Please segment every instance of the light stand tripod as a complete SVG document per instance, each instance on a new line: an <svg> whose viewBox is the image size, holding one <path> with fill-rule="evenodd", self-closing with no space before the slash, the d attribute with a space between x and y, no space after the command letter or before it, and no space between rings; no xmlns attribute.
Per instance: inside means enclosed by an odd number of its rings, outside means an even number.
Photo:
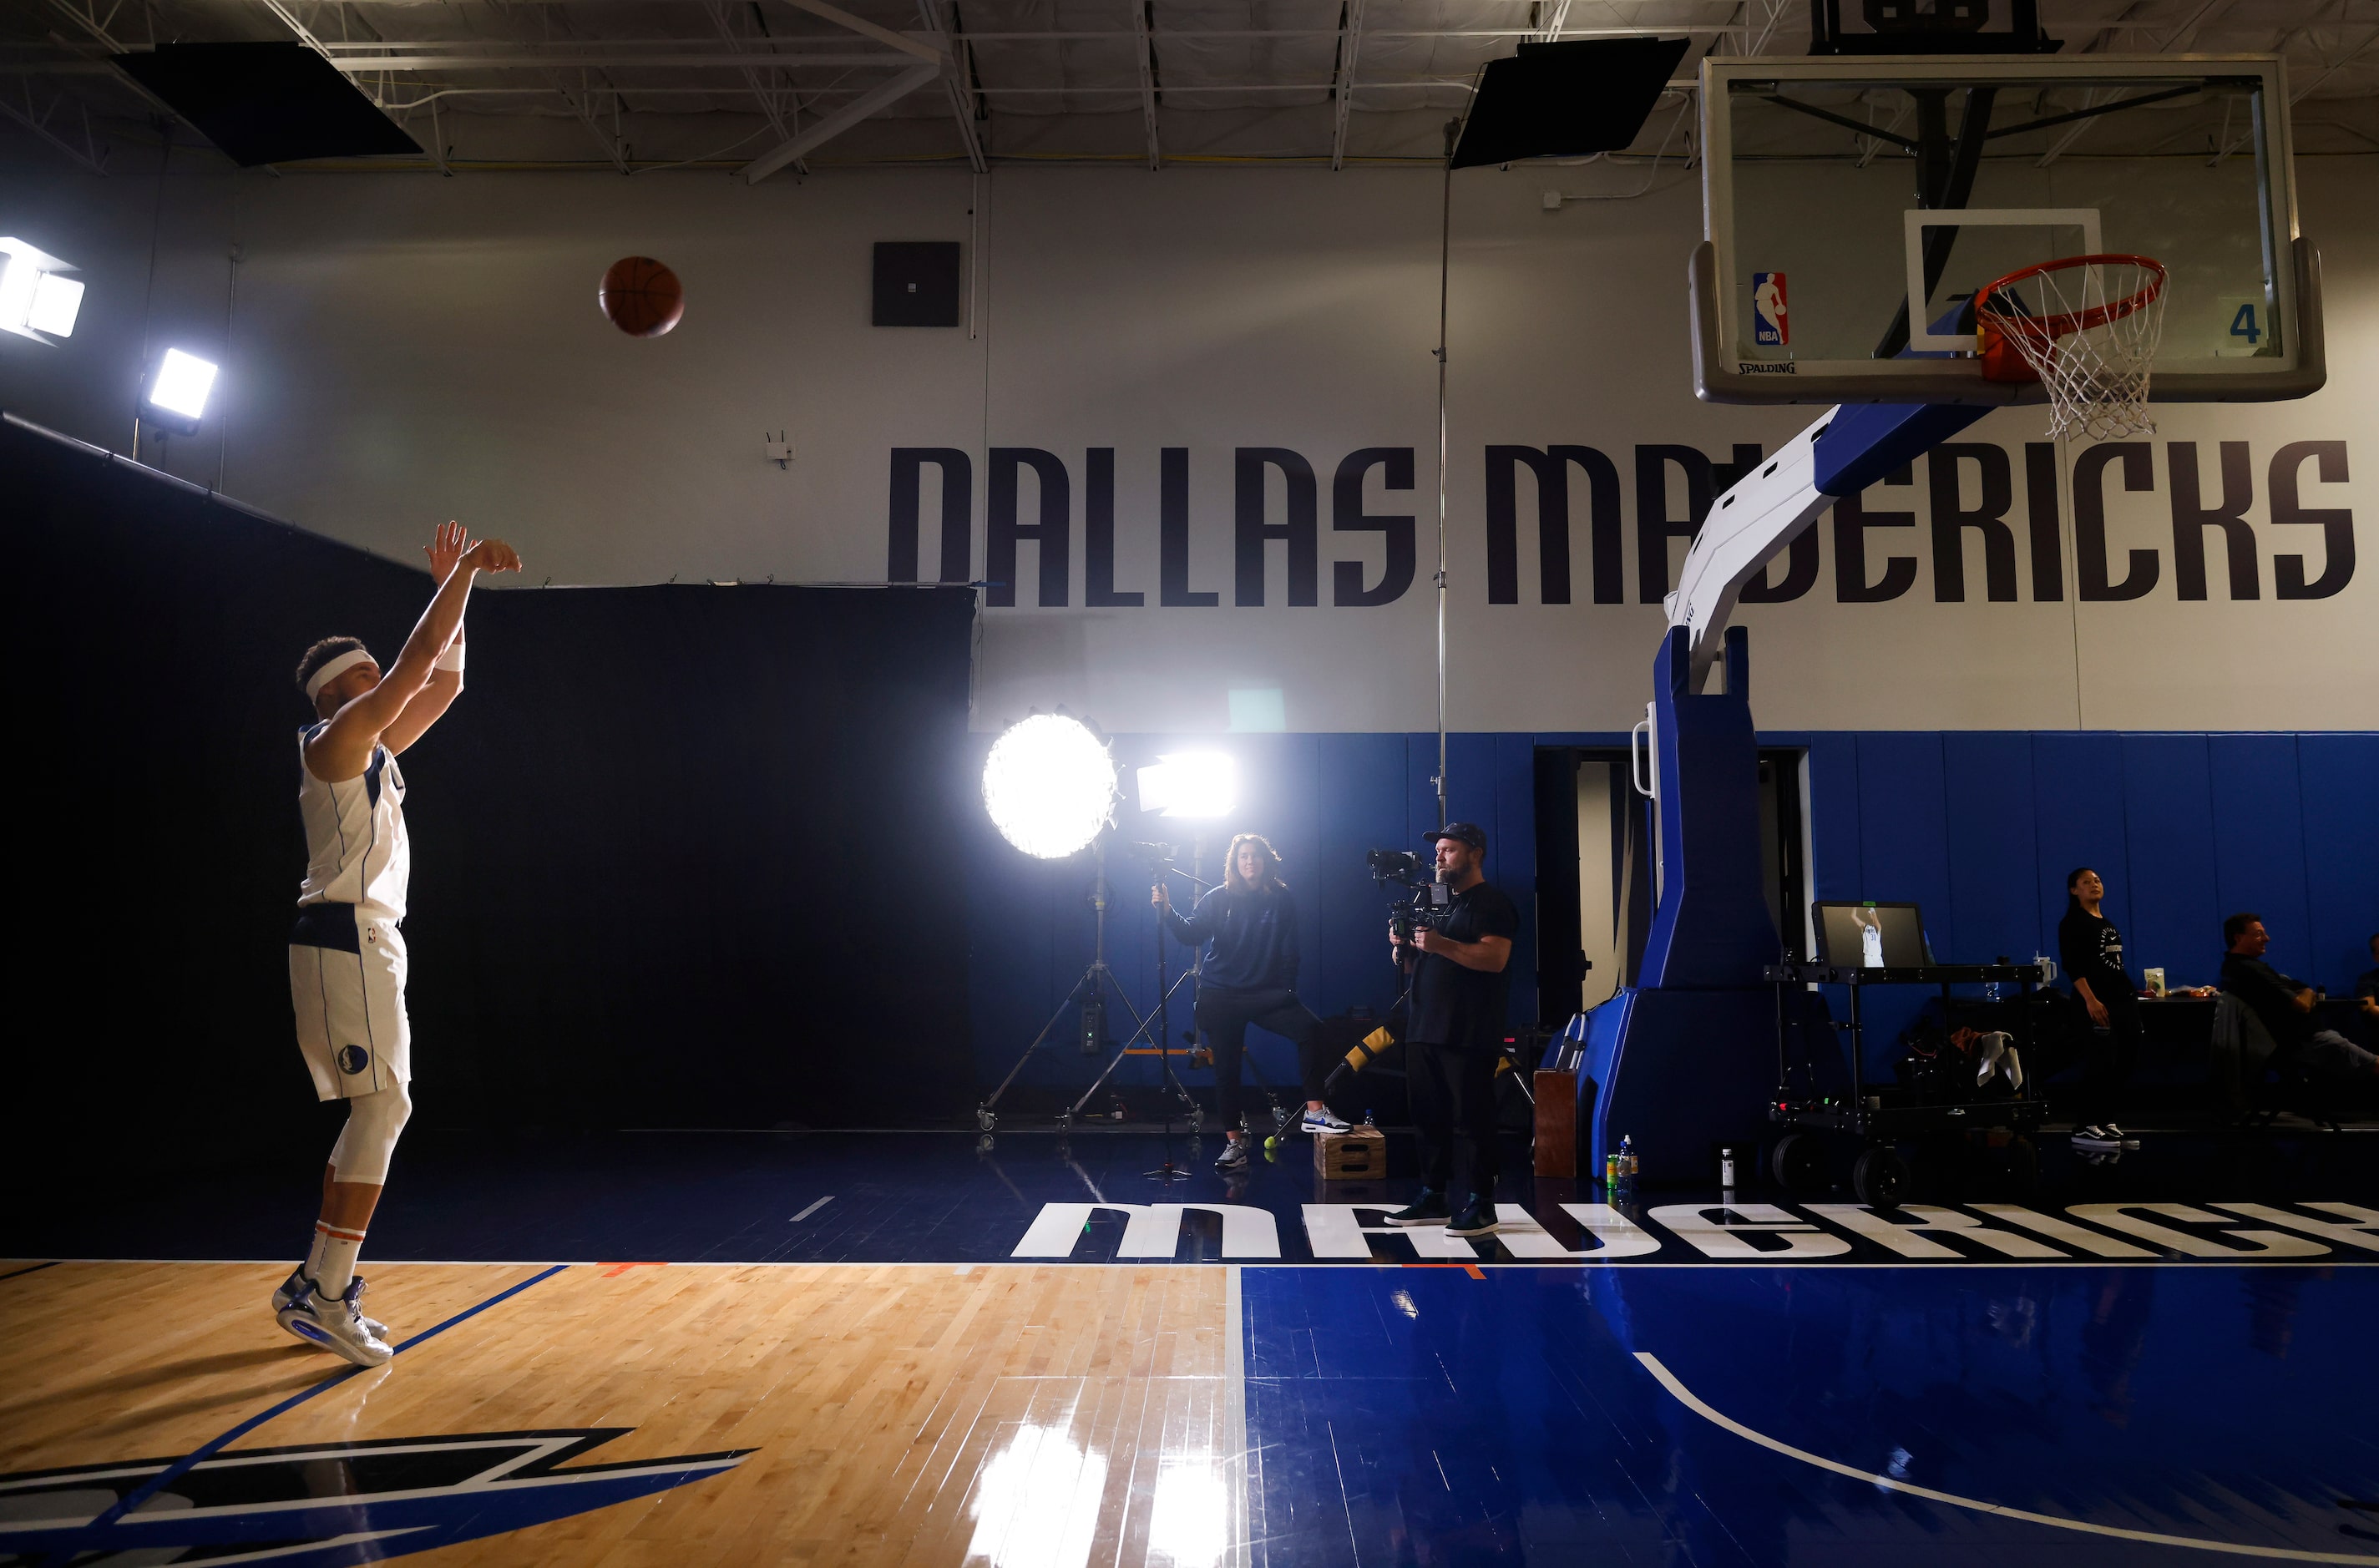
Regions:
<svg viewBox="0 0 2379 1568"><path fill-rule="evenodd" d="M1109 992L1133 1021L1135 1040L1146 1032L1151 1021L1137 1011L1105 959L1109 891L1105 872L1108 833L1103 832L1097 839L1092 899L1094 910L1094 959L996 1089L979 1104L975 1115L980 1131L991 1133L998 1123L995 1107L1033 1055L1043 1049L1054 1030L1069 1010L1080 1009L1083 1037L1093 1055L1105 1047L1101 1038ZM1081 1099L1056 1117L1058 1129L1065 1132L1113 1068L1112 1063Z"/></svg>
<svg viewBox="0 0 2379 1568"><path fill-rule="evenodd" d="M1166 1183L1188 1177L1189 1171L1177 1166L1171 1156L1172 1108L1177 1102L1185 1107L1190 1134L1194 1140L1202 1128L1202 1109L1173 1073L1170 1062L1169 1003L1174 985L1191 982L1193 998L1201 964L1195 959L1178 981L1168 983L1165 937L1168 930L1163 914L1154 922L1159 999L1156 1010L1156 1044L1166 1106L1164 1132L1164 1155L1159 1168L1141 1174ZM1157 862L1153 873L1160 888L1168 871L1178 869L1169 854ZM1190 874L1194 893L1202 893L1204 886L1193 870ZM1116 1062L1119 1065L1124 1053L1118 1053ZM1169 898L1163 913L1169 913Z"/></svg>

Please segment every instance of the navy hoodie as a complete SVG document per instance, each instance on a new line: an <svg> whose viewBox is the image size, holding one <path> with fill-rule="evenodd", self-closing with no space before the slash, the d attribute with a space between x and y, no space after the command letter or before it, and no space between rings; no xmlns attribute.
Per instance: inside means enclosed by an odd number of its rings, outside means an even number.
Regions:
<svg viewBox="0 0 2379 1568"><path fill-rule="evenodd" d="M1190 945L1203 944L1202 983L1208 986L1244 990L1293 990L1300 960L1296 907L1286 889L1279 888L1237 891L1219 887L1208 891L1187 919L1169 909L1165 912L1167 927L1177 940Z"/></svg>

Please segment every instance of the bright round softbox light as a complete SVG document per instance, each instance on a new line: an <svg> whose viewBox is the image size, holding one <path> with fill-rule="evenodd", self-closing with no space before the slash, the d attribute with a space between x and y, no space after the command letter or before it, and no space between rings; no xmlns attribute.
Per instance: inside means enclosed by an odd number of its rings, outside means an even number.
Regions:
<svg viewBox="0 0 2379 1568"><path fill-rule="evenodd" d="M1008 728L994 744L985 761L983 788L988 814L1004 837L1020 850L1038 858L1062 860L1089 845L1111 819L1117 792L1116 766L1104 742L1081 721L1059 715L1034 715Z"/></svg>

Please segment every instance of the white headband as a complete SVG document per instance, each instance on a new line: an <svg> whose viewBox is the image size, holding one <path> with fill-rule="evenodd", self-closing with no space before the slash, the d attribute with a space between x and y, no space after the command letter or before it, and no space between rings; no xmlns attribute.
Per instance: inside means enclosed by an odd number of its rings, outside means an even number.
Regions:
<svg viewBox="0 0 2379 1568"><path fill-rule="evenodd" d="M371 657L365 649L358 648L348 651L327 662L318 669L306 684L305 694L309 701L315 701L322 688L345 671L362 663L373 662Z"/></svg>

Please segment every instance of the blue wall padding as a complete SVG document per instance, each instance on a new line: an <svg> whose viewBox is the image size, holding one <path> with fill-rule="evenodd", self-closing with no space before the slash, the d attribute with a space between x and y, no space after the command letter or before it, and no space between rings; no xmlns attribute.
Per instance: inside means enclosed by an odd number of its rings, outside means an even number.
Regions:
<svg viewBox="0 0 2379 1568"><path fill-rule="evenodd" d="M2110 733L2040 732L2032 735L2032 793L2036 823L2035 895L2039 919L2035 950L2055 957L2054 940L2068 900L2064 879L2073 869L2086 864L2099 870L2109 882L2104 911L2120 929L2131 931L2133 883L2128 874L2118 876L2110 867L2127 867L2129 855L2121 737Z"/></svg>
<svg viewBox="0 0 2379 1568"><path fill-rule="evenodd" d="M2306 977L2316 975L2337 994L2372 964L2368 942L2379 929L2379 734L2337 733L2300 735L2298 744L2306 857L2311 962Z"/></svg>
<svg viewBox="0 0 2379 1568"><path fill-rule="evenodd" d="M2125 736L2121 748L2127 823L2126 896L2132 916L2125 930L2128 959L2132 967L2165 966L2169 981L2204 981L2215 979L2207 951L2219 947L2219 923L2224 915L2211 874L2216 848L2207 736L2160 734Z"/></svg>
<svg viewBox="0 0 2379 1568"><path fill-rule="evenodd" d="M2030 867L2037 862L2036 826L2031 804L2031 760L2029 738L2020 732L1950 732L1942 735L1943 820L1948 850L1950 940L1934 938L1942 955L1988 961L2003 955L2014 960L2032 957L2037 943L2036 897L2028 878L2009 874L2009 867Z"/></svg>
<svg viewBox="0 0 2379 1568"><path fill-rule="evenodd" d="M2212 981L2219 968L2221 917L2252 907L2271 922L2278 967L2340 994L2370 962L2363 944L2379 924L2379 735L1953 731L1768 733L1760 744L1808 748L1812 897L1919 901L1940 959L1969 961L2053 952L2068 869L2091 863L2109 880L2108 913L2125 932L2131 966L2163 965L2174 983ZM1306 999L1325 1015L1359 1001L1384 1008L1395 991L1384 953L1384 909L1361 861L1371 847L1422 848L1418 835L1436 824L1434 734L1356 733L1117 738L1127 769L1124 838L1188 840L1192 825L1139 815L1128 769L1167 750L1224 749L1242 760L1243 809L1208 833L1210 870L1232 830L1264 830L1285 854L1304 931ZM1092 955L1088 862L1032 862L1000 840L977 806L971 864L973 1031L979 1080L996 1083ZM1514 1019L1536 1016L1533 757L1538 745L1624 746L1621 733L1458 734L1450 741L1453 815L1479 822L1490 835L1489 875L1520 904L1524 923L1514 962ZM1153 929L1141 870L1117 858L1110 960L1136 1001L1154 998ZM1869 1068L1885 1071L1890 1040L1924 995L1897 988L1871 996ZM1061 1051L1030 1067L1021 1082L1087 1084L1068 1030ZM1261 1070L1277 1083L1290 1080L1296 1065L1285 1043L1250 1035ZM1135 1059L1117 1076L1127 1084L1153 1081L1153 1064Z"/></svg>
<svg viewBox="0 0 2379 1568"><path fill-rule="evenodd" d="M2261 913L2273 935L2273 960L2282 969L2296 973L2282 955L2307 953L2309 927L2305 843L2297 738L2291 735L2248 734L2213 736L2208 742L2214 814L2220 826L2215 844L2216 887L2223 915L2243 910Z"/></svg>

